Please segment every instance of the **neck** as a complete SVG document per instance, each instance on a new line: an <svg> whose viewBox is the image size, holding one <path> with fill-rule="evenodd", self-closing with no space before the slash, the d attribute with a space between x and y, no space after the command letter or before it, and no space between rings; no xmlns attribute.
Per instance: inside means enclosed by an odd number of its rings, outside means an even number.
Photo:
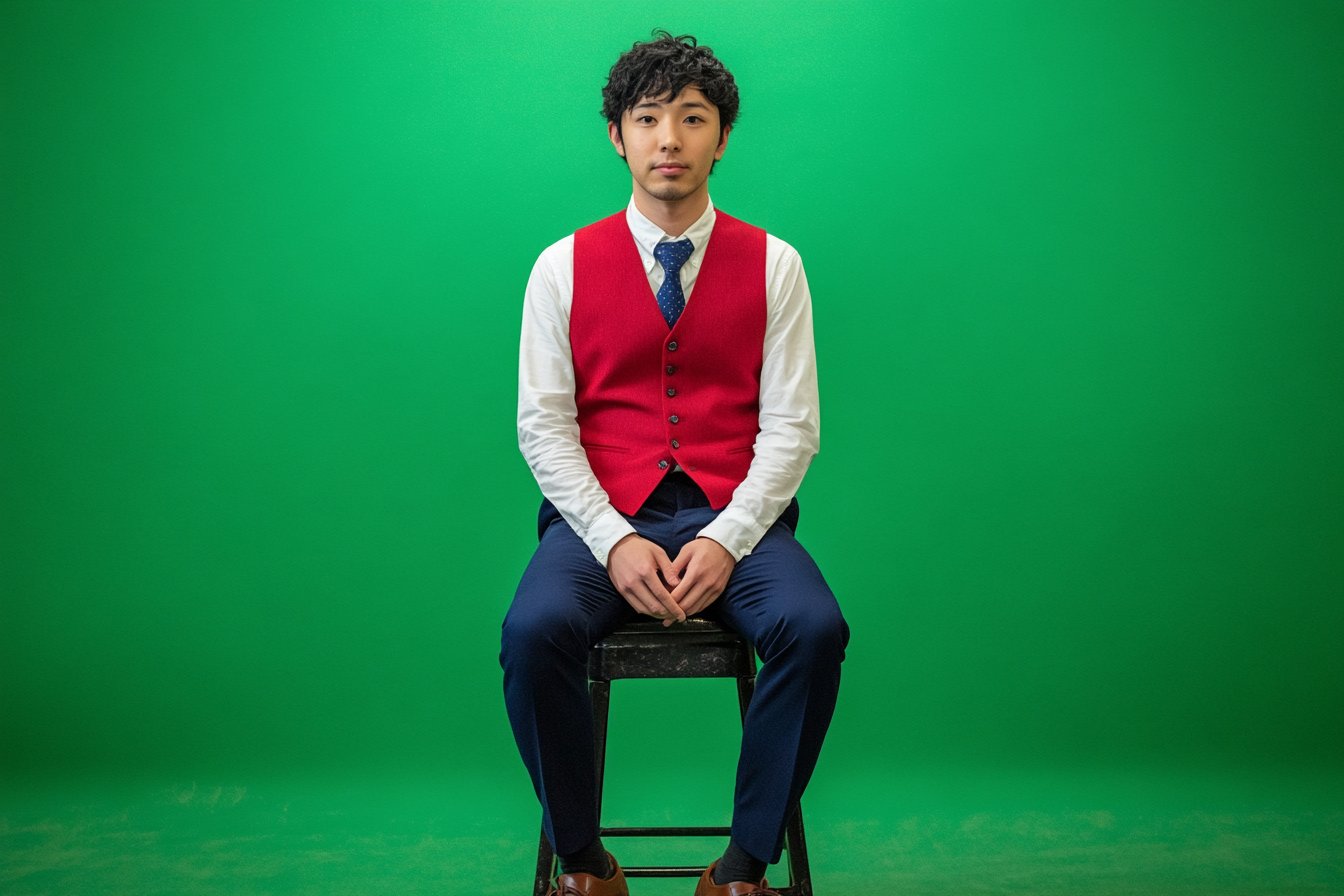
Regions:
<svg viewBox="0 0 1344 896"><path fill-rule="evenodd" d="M663 200L650 195L635 181L633 187L633 197L636 207L643 215L669 235L677 236L682 234L703 215L709 203L708 190L703 186L684 198L672 200Z"/></svg>

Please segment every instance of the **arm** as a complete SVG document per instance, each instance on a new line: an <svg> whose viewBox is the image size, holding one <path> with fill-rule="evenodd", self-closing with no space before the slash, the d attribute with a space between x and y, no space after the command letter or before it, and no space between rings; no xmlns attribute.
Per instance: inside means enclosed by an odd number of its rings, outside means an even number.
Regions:
<svg viewBox="0 0 1344 896"><path fill-rule="evenodd" d="M767 246L767 319L761 378L759 425L752 464L726 509L691 541L672 563L681 580L671 595L689 615L703 609L720 595L734 564L751 551L793 498L819 446L819 403L810 293L800 257L792 247L770 235Z"/></svg>
<svg viewBox="0 0 1344 896"><path fill-rule="evenodd" d="M569 337L569 311L572 304L573 237L568 237L545 250L534 266L525 294L519 357L518 429L519 447L543 492L607 571L619 592L639 612L666 620L686 618L684 613L673 601L666 587L678 581L670 560L661 548L639 537L626 519L615 509L593 473L579 438L573 365Z"/></svg>

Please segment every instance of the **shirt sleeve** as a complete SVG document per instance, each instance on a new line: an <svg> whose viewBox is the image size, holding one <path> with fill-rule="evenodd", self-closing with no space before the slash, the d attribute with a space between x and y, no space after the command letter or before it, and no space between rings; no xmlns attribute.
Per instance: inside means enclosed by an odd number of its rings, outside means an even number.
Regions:
<svg viewBox="0 0 1344 896"><path fill-rule="evenodd" d="M758 433L748 474L736 489L729 504L718 517L697 534L720 543L738 560L750 553L793 498L819 446L819 400L810 293L801 259L792 246L767 234L767 321L763 352Z"/></svg>
<svg viewBox="0 0 1344 896"><path fill-rule="evenodd" d="M605 568L610 550L620 539L636 531L614 507L595 476L579 440L573 363L569 335L569 314L572 303L573 237L569 236L545 250L535 264L525 291L519 356L518 429L519 447L541 490Z"/></svg>

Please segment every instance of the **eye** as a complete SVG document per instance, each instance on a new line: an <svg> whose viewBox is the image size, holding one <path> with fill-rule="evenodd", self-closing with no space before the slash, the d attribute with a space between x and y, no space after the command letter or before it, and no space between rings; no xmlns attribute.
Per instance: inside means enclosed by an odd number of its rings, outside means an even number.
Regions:
<svg viewBox="0 0 1344 896"><path fill-rule="evenodd" d="M700 116L692 115L687 117L686 122L689 123L700 123L704 120Z"/></svg>
<svg viewBox="0 0 1344 896"><path fill-rule="evenodd" d="M648 123L653 122L654 119L649 115L644 115L637 118L636 121L640 123Z"/></svg>

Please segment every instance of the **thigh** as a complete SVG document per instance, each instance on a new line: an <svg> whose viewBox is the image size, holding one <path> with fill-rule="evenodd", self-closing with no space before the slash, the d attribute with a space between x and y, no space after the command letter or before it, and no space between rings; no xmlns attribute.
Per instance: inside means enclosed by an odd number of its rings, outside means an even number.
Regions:
<svg viewBox="0 0 1344 896"><path fill-rule="evenodd" d="M584 657L592 645L636 615L634 611L615 589L604 569L584 543L562 518L547 526L517 589L503 626L504 648L529 649L542 640Z"/></svg>
<svg viewBox="0 0 1344 896"><path fill-rule="evenodd" d="M838 649L841 656L848 639L848 629L836 600L817 565L787 525L777 524L767 532L755 550L738 563L723 594L714 606L723 622L742 634L755 648L762 661L767 662L780 651L803 642Z"/></svg>

